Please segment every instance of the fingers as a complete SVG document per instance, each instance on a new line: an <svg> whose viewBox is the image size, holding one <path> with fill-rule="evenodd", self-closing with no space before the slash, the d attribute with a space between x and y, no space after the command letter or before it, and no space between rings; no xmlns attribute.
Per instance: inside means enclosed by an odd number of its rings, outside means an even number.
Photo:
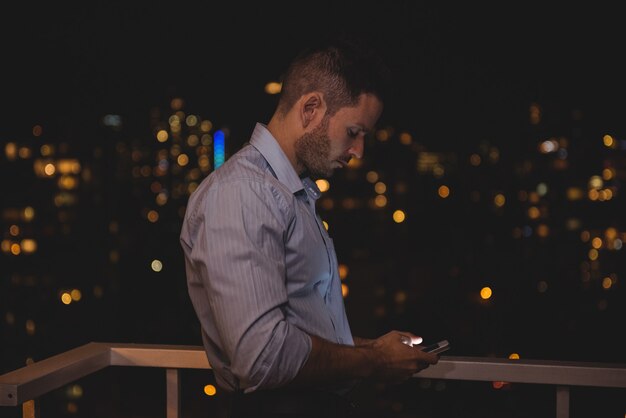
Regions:
<svg viewBox="0 0 626 418"><path fill-rule="evenodd" d="M419 372L438 362L439 356L436 354L424 352L416 346L423 342L421 337L411 332L403 331L392 331L376 340L372 347L379 351L381 360L380 367L377 374L382 380L400 382L407 380Z"/></svg>
<svg viewBox="0 0 626 418"><path fill-rule="evenodd" d="M407 345L412 346L418 345L422 343L423 341L422 337L416 335L410 332L400 331L397 332L400 334L401 343L402 342Z"/></svg>
<svg viewBox="0 0 626 418"><path fill-rule="evenodd" d="M398 338L400 342L411 347L418 347L423 341L422 337L406 331L395 331L389 334L393 334L393 337ZM439 361L439 356L435 354L431 353L424 352L419 349L412 352L414 356L415 360L426 363L431 364L435 364Z"/></svg>
<svg viewBox="0 0 626 418"><path fill-rule="evenodd" d="M439 359L439 354L425 352L419 349L415 351L419 351L422 355L419 357L419 361L427 363L431 365L434 365L438 363Z"/></svg>

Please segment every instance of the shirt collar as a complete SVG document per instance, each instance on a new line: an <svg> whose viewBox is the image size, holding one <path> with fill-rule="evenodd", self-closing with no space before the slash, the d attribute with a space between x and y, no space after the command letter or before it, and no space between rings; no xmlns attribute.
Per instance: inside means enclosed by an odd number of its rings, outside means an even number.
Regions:
<svg viewBox="0 0 626 418"><path fill-rule="evenodd" d="M250 142L262 155L268 163L279 181L285 185L292 193L296 193L304 189L309 197L315 200L320 197L321 193L314 181L307 177L301 179L298 175L277 141L269 131L265 125L261 123L257 123L251 137Z"/></svg>

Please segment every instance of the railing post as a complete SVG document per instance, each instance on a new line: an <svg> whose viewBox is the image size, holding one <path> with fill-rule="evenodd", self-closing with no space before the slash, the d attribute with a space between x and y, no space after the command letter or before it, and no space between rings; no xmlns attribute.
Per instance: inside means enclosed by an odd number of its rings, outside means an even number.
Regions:
<svg viewBox="0 0 626 418"><path fill-rule="evenodd" d="M180 418L180 374L179 369L166 369L166 393L167 391L166 416L168 418Z"/></svg>
<svg viewBox="0 0 626 418"><path fill-rule="evenodd" d="M568 386L564 386L556 385L556 418L569 418L570 398L570 389Z"/></svg>
<svg viewBox="0 0 626 418"><path fill-rule="evenodd" d="M34 400L25 401L22 405L22 417L25 418L39 418L40 414L39 413L39 403Z"/></svg>

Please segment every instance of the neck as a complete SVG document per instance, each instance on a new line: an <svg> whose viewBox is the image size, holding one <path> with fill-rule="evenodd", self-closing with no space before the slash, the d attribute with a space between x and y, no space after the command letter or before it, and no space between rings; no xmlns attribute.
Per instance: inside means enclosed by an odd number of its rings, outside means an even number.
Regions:
<svg viewBox="0 0 626 418"><path fill-rule="evenodd" d="M298 137L298 134L289 128L290 124L286 119L289 116L281 117L274 114L267 125L268 130L276 140L283 151L289 160L297 174L302 177L305 170L298 162L295 149L295 143Z"/></svg>

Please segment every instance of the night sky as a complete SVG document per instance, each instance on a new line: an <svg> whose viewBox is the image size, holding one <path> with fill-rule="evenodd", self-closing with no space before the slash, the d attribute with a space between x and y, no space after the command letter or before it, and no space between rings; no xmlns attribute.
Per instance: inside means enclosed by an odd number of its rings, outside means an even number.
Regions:
<svg viewBox="0 0 626 418"><path fill-rule="evenodd" d="M500 136L500 132L525 122L529 102L538 101L544 107L546 122L558 127L570 120L572 110L584 111L585 117L609 131L623 133L624 92L623 38L616 10L595 5L558 7L535 2L485 5L465 4L435 6L427 2L321 1L307 8L297 3L282 2L215 2L138 5L101 3L17 5L17 12L6 18L2 28L5 118L16 132L35 123L44 123L68 141L85 141L85 130L103 113L119 114L140 126L151 106L166 103L176 94L186 99L187 107L232 127L235 137L246 137L256 120L268 120L274 101L262 91L266 82L276 80L289 59L308 41L330 33L349 32L361 34L380 50L395 74L396 95L380 121L413 132L423 143L435 147L460 147L479 136Z"/></svg>

